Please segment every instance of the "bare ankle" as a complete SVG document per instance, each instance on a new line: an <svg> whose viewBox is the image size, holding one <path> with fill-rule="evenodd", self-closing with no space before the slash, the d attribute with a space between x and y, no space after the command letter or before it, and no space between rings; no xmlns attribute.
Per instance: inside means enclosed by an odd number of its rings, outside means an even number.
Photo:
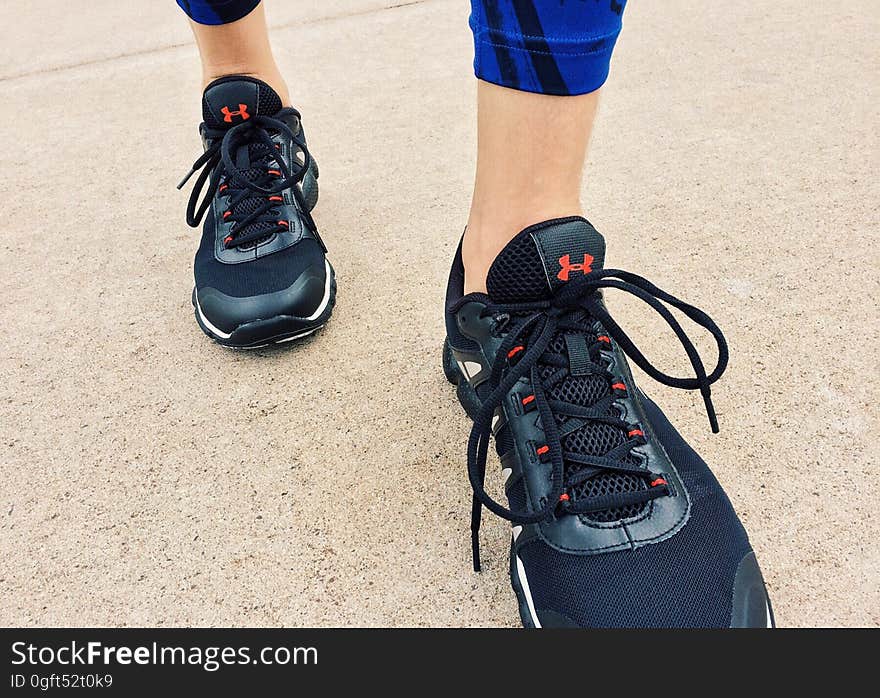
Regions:
<svg viewBox="0 0 880 698"><path fill-rule="evenodd" d="M208 25L190 22L199 49L202 65L204 87L217 78L233 75L245 75L257 78L267 83L278 93L284 106L291 106L288 88L279 71L271 48L263 3L260 3L246 16L234 22L218 25Z"/></svg>

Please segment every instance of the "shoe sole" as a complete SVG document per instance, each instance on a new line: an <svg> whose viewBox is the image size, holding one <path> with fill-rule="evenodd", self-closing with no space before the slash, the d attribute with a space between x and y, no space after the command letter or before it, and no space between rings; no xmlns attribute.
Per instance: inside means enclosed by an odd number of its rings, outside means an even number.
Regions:
<svg viewBox="0 0 880 698"><path fill-rule="evenodd" d="M255 349L275 344L283 344L307 337L326 325L332 313L336 299L336 284L335 273L330 263L326 262L327 273L329 277L326 295L316 315L309 318L283 315L260 319L240 325L230 333L223 332L214 326L204 315L198 302L196 289L193 289L192 300L196 321L204 333L221 346L237 349Z"/></svg>
<svg viewBox="0 0 880 698"><path fill-rule="evenodd" d="M528 582L521 560L514 554L513 539L511 543L509 573L511 585L516 597L522 626L529 629L540 628L540 623L535 612ZM458 399L468 416L473 420L479 407L479 401L476 393L470 385L467 380L463 380L462 372L452 353L447 339L444 343L443 358L443 369L447 380L455 386Z"/></svg>

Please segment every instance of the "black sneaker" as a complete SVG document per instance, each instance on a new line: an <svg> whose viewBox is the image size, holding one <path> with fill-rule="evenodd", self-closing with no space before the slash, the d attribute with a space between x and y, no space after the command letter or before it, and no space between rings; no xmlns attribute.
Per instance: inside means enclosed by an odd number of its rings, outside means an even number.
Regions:
<svg viewBox="0 0 880 698"><path fill-rule="evenodd" d="M475 493L472 526L475 569L479 570L478 531L482 505L514 523L509 569L523 624L528 627L773 627L773 616L761 574L745 532L723 490L701 458L683 440L655 403L635 386L625 354L654 379L669 386L701 390L714 432L717 428L709 387L725 370L728 354L723 334L708 316L631 273L603 269L605 246L603 237L582 217L548 221L524 230L505 247L488 271L487 294L463 294L463 269L459 250L452 268L447 299L447 342L443 358L446 376L458 386L458 398L474 422L468 446L468 473ZM625 291L646 302L668 322L685 349L695 371L695 378L674 378L654 368L607 312L601 294L606 287ZM696 349L664 304L675 307L714 336L720 353L717 366L707 375ZM483 488L490 433L494 435L510 509L494 501Z"/></svg>
<svg viewBox="0 0 880 698"><path fill-rule="evenodd" d="M230 76L213 81L204 91L201 133L205 150L179 187L201 168L187 208L187 223L195 228L205 216L202 238L194 263L195 286L192 299L198 324L207 335L225 346L254 347L293 340L311 334L328 322L336 298L335 276L311 215L318 198L318 169L307 148L299 112L283 107L279 95L263 81L244 76ZM200 204L199 198L206 183L208 187Z"/></svg>

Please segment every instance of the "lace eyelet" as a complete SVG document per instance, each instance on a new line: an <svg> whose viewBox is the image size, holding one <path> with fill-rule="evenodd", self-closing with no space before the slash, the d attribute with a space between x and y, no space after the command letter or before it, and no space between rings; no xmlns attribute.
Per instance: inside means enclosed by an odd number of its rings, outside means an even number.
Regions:
<svg viewBox="0 0 880 698"><path fill-rule="evenodd" d="M521 358L525 350L525 346L519 345L514 347L508 352L507 357L507 361L509 366L515 366Z"/></svg>

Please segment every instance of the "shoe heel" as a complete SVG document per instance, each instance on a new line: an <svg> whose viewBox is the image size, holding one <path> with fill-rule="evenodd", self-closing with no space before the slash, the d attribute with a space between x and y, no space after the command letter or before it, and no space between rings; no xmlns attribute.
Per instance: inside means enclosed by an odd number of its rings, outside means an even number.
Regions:
<svg viewBox="0 0 880 698"><path fill-rule="evenodd" d="M473 419L480 409L480 403L475 391L467 380L464 380L447 340L444 345L443 354L443 368L445 376L450 383L457 386L456 393L459 401L470 418Z"/></svg>
<svg viewBox="0 0 880 698"><path fill-rule="evenodd" d="M444 340L444 344L442 360L443 370L446 377L449 382L454 385L458 385L461 379L461 374L453 355L448 340Z"/></svg>
<svg viewBox="0 0 880 698"><path fill-rule="evenodd" d="M317 203L319 195L319 189L317 180L319 175L317 163L312 158L311 166L304 176L302 182L302 192L305 205L308 212L311 212L315 207Z"/></svg>

